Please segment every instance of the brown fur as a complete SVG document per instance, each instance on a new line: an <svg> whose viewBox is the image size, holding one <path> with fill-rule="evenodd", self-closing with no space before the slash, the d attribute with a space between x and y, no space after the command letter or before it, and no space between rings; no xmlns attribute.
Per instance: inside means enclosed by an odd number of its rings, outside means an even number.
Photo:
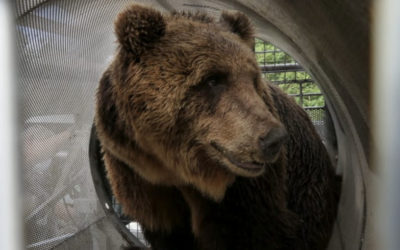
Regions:
<svg viewBox="0 0 400 250"><path fill-rule="evenodd" d="M254 40L252 27L247 17L240 13L224 12L218 22L205 14L177 13L163 15L155 10L134 4L119 15L116 24L116 32L120 46L114 60L102 77L98 91L95 124L104 153L104 160L113 192L123 207L125 213L140 222L143 226L147 237L154 249L295 249L322 249L328 239L335 212L332 187L333 172L326 152L305 112L277 88L266 84L262 81L257 63L251 50ZM289 141L281 148L262 148L259 140L284 127L289 135Z"/></svg>

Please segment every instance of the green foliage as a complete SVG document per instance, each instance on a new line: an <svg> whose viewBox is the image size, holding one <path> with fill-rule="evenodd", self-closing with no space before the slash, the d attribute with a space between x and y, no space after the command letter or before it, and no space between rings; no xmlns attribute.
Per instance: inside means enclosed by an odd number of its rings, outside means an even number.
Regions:
<svg viewBox="0 0 400 250"><path fill-rule="evenodd" d="M323 107L324 105L324 97L321 95L317 95L319 96L303 96L303 107Z"/></svg>
<svg viewBox="0 0 400 250"><path fill-rule="evenodd" d="M256 39L255 46L255 51L257 62L262 65L275 64L292 64L296 63L294 59L280 49L270 43L263 42L262 40L258 39Z"/></svg>
<svg viewBox="0 0 400 250"><path fill-rule="evenodd" d="M321 94L321 92L318 86L313 82L308 82L310 83L303 83L302 86L302 90L303 94Z"/></svg>
<svg viewBox="0 0 400 250"><path fill-rule="evenodd" d="M262 77L273 83L278 84L287 94L292 95L298 104L304 107L321 107L325 106L325 101L318 86L307 72L303 71L288 71L284 72L263 72ZM291 64L292 65L297 63L293 58L272 44L256 38L255 41L255 53L257 62L261 65Z"/></svg>

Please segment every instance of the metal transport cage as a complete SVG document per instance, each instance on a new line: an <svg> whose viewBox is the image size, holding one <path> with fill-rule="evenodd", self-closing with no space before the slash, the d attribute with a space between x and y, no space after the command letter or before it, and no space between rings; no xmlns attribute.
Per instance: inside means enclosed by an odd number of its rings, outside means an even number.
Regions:
<svg viewBox="0 0 400 250"><path fill-rule="evenodd" d="M374 249L371 191L376 181L376 173L369 162L370 148L369 141L370 127L368 119L369 96L368 53L369 48L367 2L359 0L341 3L311 0L305 1L272 1L177 0L119 1L91 0L86 1L32 0L28 1L16 1L16 45L18 53L17 90L19 101L18 127L23 154L23 206L26 249L120 249L129 245L144 247L139 235L133 235L114 211L111 198L96 150L97 142L89 139L94 115L94 96L100 76L112 58L116 45L113 30L113 19L129 3L138 2L153 6L163 11L178 10L205 11L217 17L222 9L240 10L250 17L256 27L258 42L269 41L281 49L263 43L267 49L254 52L266 63L260 63L265 77L287 89L307 111L312 118L336 163L338 173L343 177L342 190L337 221L328 249ZM271 64L267 62L271 53L285 59ZM314 89L314 81L320 85L320 92L306 92ZM304 106L310 103L320 103L319 97L324 99L320 106ZM283 51L291 55L294 59L287 57ZM306 74L302 67L313 77Z"/></svg>

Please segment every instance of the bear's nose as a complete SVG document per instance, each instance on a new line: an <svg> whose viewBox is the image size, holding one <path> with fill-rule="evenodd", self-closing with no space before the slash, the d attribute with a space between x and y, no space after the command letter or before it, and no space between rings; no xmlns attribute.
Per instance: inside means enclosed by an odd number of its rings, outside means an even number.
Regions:
<svg viewBox="0 0 400 250"><path fill-rule="evenodd" d="M269 162L276 160L276 157L278 153L279 153L282 146L288 139L288 134L285 128L283 127L279 127L277 128L273 128L269 131L267 135L259 138L259 144L263 157L264 161Z"/></svg>

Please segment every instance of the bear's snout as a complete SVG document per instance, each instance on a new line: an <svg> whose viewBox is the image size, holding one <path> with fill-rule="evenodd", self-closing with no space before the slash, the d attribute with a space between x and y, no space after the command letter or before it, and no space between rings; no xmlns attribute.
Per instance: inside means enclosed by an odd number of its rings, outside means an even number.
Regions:
<svg viewBox="0 0 400 250"><path fill-rule="evenodd" d="M288 134L285 128L283 127L279 127L277 128L273 128L269 131L267 135L259 138L259 144L262 155L264 161L269 163L275 161L280 151L282 146L288 139Z"/></svg>

